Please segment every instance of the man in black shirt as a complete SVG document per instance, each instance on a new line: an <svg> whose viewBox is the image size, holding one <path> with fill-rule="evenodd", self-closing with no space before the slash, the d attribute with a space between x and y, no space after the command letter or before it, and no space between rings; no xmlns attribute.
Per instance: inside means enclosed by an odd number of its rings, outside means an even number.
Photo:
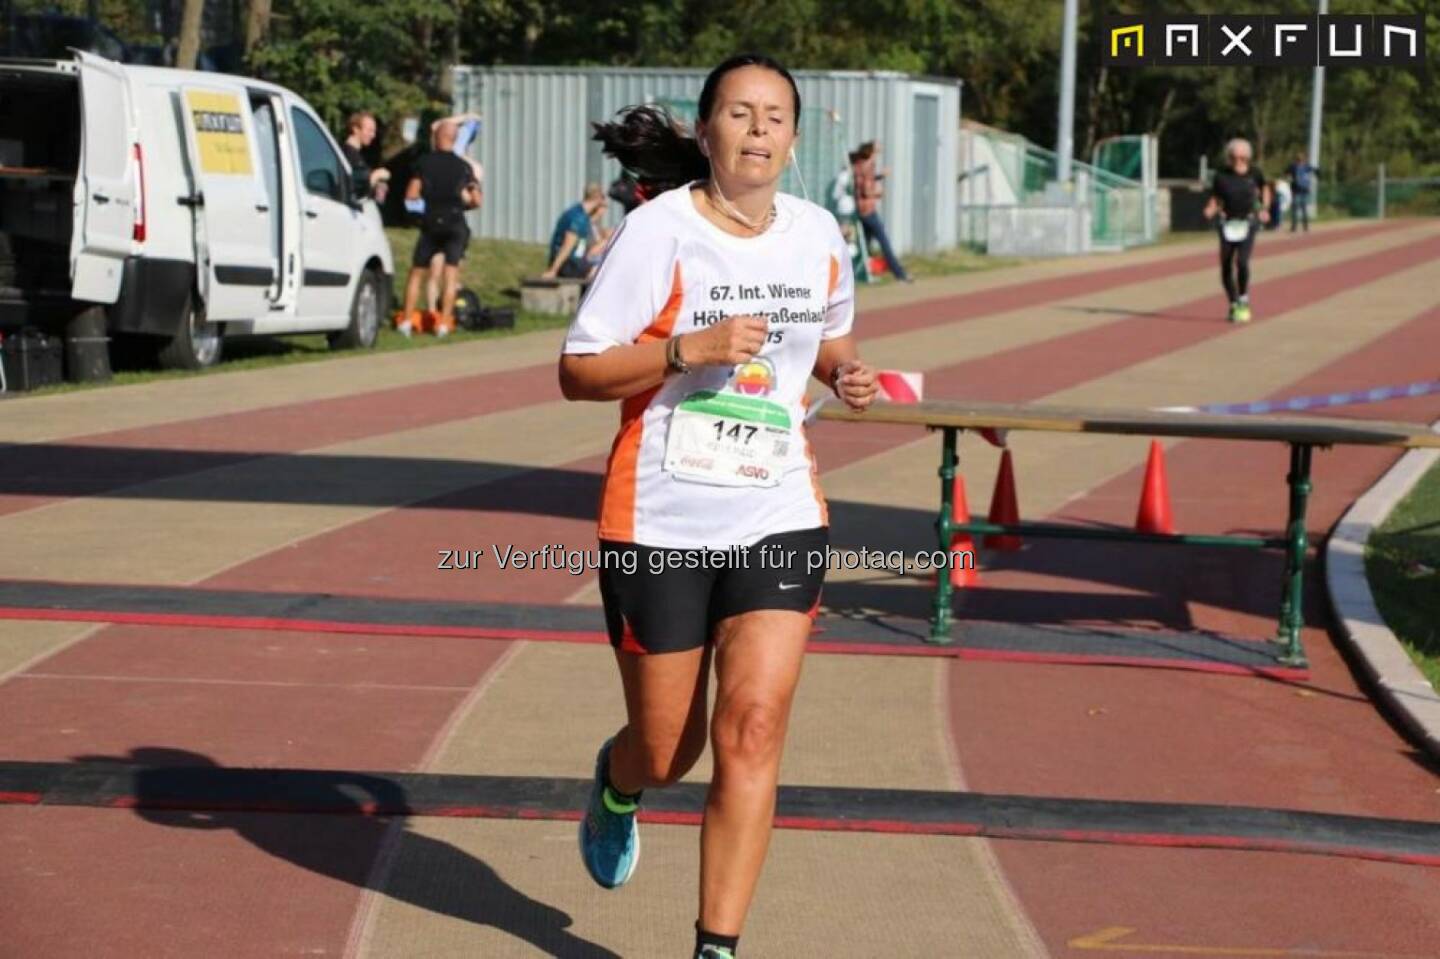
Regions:
<svg viewBox="0 0 1440 959"><path fill-rule="evenodd" d="M424 328L423 317L415 309L431 258L437 253L444 253L444 283L439 316L434 319L434 332L441 337L454 331L454 307L458 286L458 269L470 236L464 213L480 205L482 197L471 164L453 152L457 129L454 123L446 122L436 131L436 149L420 158L406 192L407 207L423 206L420 236L416 244L406 288L404 308L397 320L397 328L406 335Z"/></svg>
<svg viewBox="0 0 1440 959"><path fill-rule="evenodd" d="M1206 220L1215 219L1219 213L1220 251L1222 281L1230 304L1229 321L1239 323L1248 322L1252 317L1248 298L1249 262L1258 223L1268 222L1272 187L1265 181L1261 171L1251 163L1253 154L1248 140L1237 138L1230 141L1226 151L1229 165L1215 174L1210 197L1204 211Z"/></svg>
<svg viewBox="0 0 1440 959"><path fill-rule="evenodd" d="M368 194L373 197L377 205L383 205L388 187L390 172L383 168L371 168L363 153L373 142L378 131L375 116L367 111L359 111L350 116L347 125L347 138L341 143L343 152L351 167L353 179L357 186L364 185Z"/></svg>

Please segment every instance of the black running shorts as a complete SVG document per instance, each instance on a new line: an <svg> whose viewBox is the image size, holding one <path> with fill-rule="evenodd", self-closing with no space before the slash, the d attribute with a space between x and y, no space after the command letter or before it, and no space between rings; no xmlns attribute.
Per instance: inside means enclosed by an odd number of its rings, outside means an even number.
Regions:
<svg viewBox="0 0 1440 959"><path fill-rule="evenodd" d="M421 230L412 258L412 265L416 267L426 267L437 253L443 253L448 266L457 266L463 258L470 236L469 228L462 221L451 228L435 232Z"/></svg>
<svg viewBox="0 0 1440 959"><path fill-rule="evenodd" d="M601 540L600 586L611 645L633 653L680 652L705 646L718 622L734 615L760 610L786 610L815 615L819 603L828 549L827 527L773 534L750 547L727 550L675 550Z"/></svg>

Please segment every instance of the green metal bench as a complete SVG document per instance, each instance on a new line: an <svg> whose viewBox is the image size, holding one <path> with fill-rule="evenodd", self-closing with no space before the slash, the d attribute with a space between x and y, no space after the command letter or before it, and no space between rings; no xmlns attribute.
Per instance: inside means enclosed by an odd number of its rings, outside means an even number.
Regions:
<svg viewBox="0 0 1440 959"><path fill-rule="evenodd" d="M1308 546L1305 519L1311 484L1310 470L1313 449L1341 445L1374 445L1404 448L1440 447L1440 434L1419 424L1298 416L1222 415L1183 412L929 400L912 404L877 403L864 413L855 413L837 403L827 403L818 414L818 419L917 426L943 432L940 468L941 496L936 528L941 550L947 551L953 534L1007 534L1036 537L1163 543L1186 545L1283 549L1285 554L1281 608L1276 640L1282 647L1276 658L1285 665L1307 665L1301 641L1304 560ZM957 464L957 434L964 429L996 429L1284 442L1290 446L1288 517L1284 537L1144 533L1052 523L997 524L981 521L958 523L952 517L952 493ZM950 643L952 585L942 570L937 576L930 642Z"/></svg>

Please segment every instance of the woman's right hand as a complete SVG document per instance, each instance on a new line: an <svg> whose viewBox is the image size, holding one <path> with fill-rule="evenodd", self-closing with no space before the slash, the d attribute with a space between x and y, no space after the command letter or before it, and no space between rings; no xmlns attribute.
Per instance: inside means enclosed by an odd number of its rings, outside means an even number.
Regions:
<svg viewBox="0 0 1440 959"><path fill-rule="evenodd" d="M687 364L730 366L749 361L760 352L766 341L768 324L764 317L745 315L728 318L702 330L686 334L681 345L682 357Z"/></svg>

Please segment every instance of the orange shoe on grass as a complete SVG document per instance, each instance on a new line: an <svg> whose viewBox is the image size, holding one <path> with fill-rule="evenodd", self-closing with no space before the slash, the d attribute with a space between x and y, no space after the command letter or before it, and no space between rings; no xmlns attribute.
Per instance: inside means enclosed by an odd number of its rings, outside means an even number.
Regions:
<svg viewBox="0 0 1440 959"><path fill-rule="evenodd" d="M397 311L394 316L394 325L396 330L408 338L414 333L422 331L423 321L423 314L418 311L411 311L407 314L403 311Z"/></svg>

